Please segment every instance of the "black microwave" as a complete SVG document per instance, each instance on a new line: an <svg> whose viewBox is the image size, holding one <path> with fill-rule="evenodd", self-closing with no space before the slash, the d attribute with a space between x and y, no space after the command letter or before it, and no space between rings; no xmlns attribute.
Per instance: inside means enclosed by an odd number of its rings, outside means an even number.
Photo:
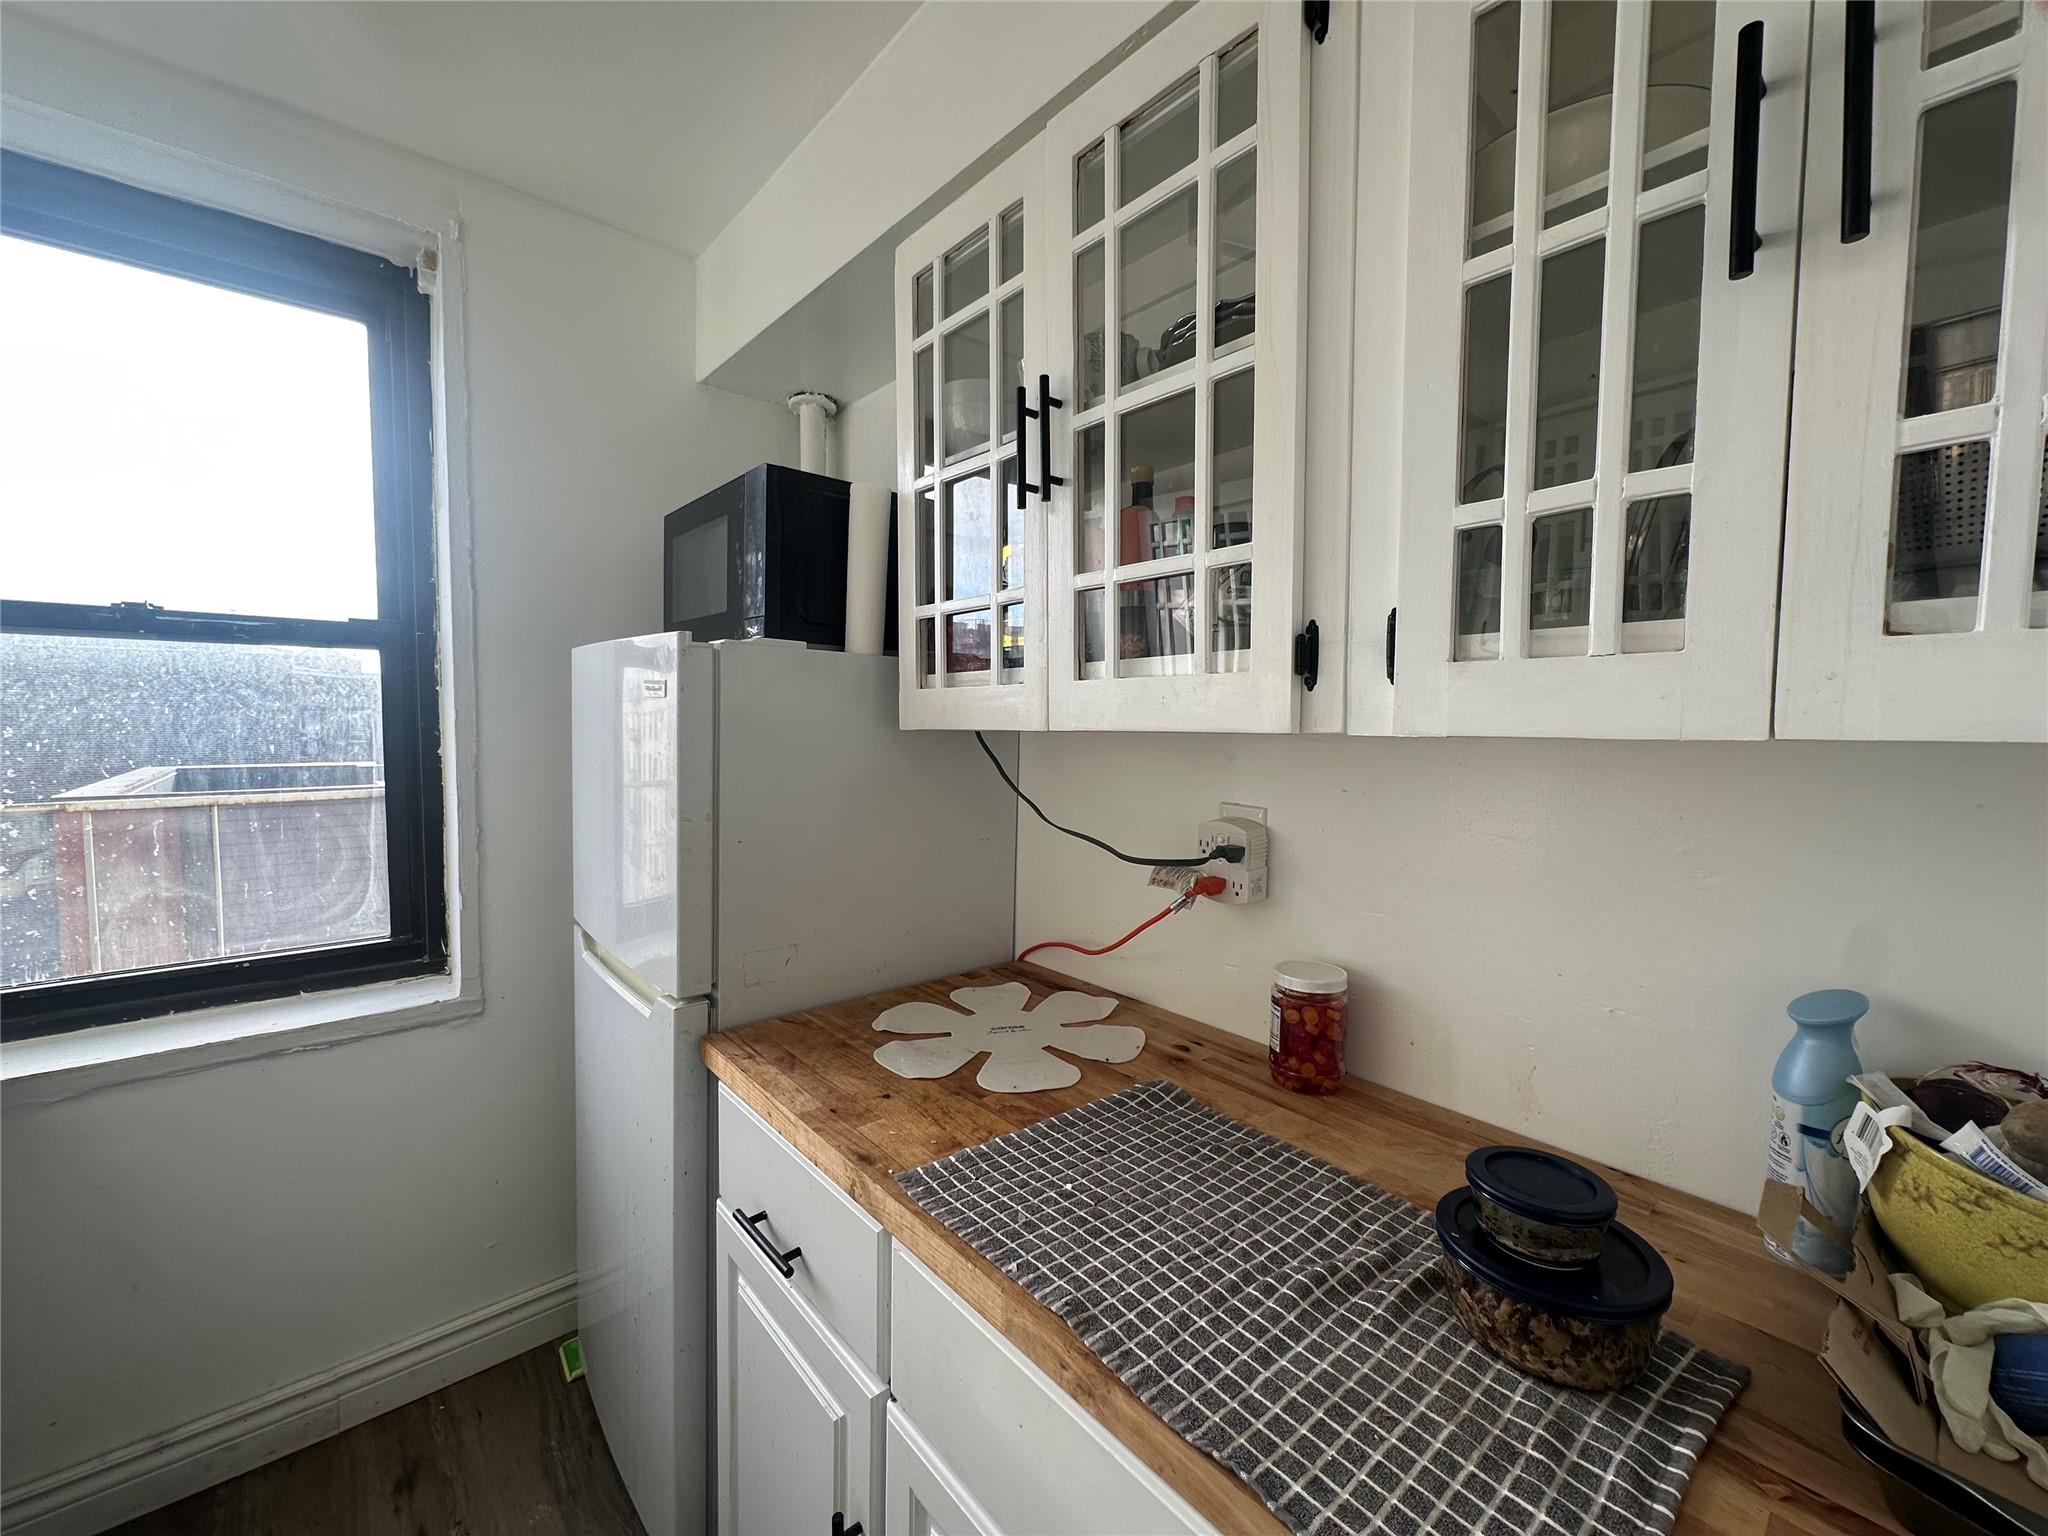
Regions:
<svg viewBox="0 0 2048 1536"><path fill-rule="evenodd" d="M837 647L845 645L849 484L842 479L764 463L668 514L664 521L663 627L691 633L697 640L766 637ZM892 509L886 570L885 651L896 652L896 527Z"/></svg>

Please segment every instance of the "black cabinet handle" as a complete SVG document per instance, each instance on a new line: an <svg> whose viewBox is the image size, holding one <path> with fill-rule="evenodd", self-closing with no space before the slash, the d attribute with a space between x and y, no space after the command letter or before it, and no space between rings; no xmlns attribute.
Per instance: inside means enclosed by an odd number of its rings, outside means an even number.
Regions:
<svg viewBox="0 0 2048 1536"><path fill-rule="evenodd" d="M1029 409L1027 386L1021 382L1016 386L1017 460L1013 474L1014 509L1021 512L1025 510L1027 494L1038 489L1028 480L1027 451L1024 423L1035 414Z"/></svg>
<svg viewBox="0 0 2048 1536"><path fill-rule="evenodd" d="M1064 407L1064 401L1051 396L1049 375L1041 373L1039 377L1039 408L1035 414L1039 423L1040 467L1040 480L1037 489L1042 504L1050 502L1052 488L1064 484L1065 480L1051 472L1051 415L1053 411Z"/></svg>
<svg viewBox="0 0 2048 1536"><path fill-rule="evenodd" d="M1875 0L1846 0L1841 177L1840 237L1843 244L1865 239L1871 230L1875 55L1877 28Z"/></svg>
<svg viewBox="0 0 2048 1536"><path fill-rule="evenodd" d="M801 1247L793 1248L785 1252L779 1252L760 1230L759 1225L767 1220L768 1214L765 1209L750 1216L736 1209L732 1213L735 1222L785 1280L794 1277L793 1263L802 1256Z"/></svg>
<svg viewBox="0 0 2048 1536"><path fill-rule="evenodd" d="M856 1522L849 1526L844 1523L843 1513L835 1511L831 1520L830 1536L863 1536L863 1526L861 1522Z"/></svg>
<svg viewBox="0 0 2048 1536"><path fill-rule="evenodd" d="M1761 104L1766 92L1763 76L1764 21L1754 20L1741 27L1738 34L1735 87L1729 259L1728 277L1735 281L1751 275L1755 269L1755 254L1761 243L1757 223Z"/></svg>

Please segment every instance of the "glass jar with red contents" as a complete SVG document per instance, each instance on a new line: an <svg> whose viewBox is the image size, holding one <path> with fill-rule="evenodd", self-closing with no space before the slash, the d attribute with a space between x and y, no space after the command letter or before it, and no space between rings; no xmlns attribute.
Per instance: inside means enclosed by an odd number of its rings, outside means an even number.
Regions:
<svg viewBox="0 0 2048 1536"><path fill-rule="evenodd" d="M1275 967L1271 1001L1269 1064L1272 1078L1278 1085L1296 1092L1329 1094L1343 1086L1345 1027L1348 1010L1348 975L1341 966L1310 960L1285 961Z"/></svg>

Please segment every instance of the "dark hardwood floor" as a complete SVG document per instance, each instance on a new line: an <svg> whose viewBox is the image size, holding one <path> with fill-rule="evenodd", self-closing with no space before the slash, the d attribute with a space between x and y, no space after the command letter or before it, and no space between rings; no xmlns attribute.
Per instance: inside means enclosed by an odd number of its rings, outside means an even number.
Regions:
<svg viewBox="0 0 2048 1536"><path fill-rule="evenodd" d="M547 1536L645 1536L601 1435L586 1382L564 1383L553 1344L548 1345L118 1528L111 1536L495 1536L499 1533L536 1533Z"/></svg>

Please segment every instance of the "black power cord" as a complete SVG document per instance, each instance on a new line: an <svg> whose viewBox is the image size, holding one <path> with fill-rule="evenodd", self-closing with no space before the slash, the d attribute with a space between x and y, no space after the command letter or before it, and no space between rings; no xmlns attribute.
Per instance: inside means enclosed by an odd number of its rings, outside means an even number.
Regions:
<svg viewBox="0 0 2048 1536"><path fill-rule="evenodd" d="M1143 867L1159 866L1185 868L1201 867L1217 859L1233 863L1242 861L1244 851L1241 846L1230 845L1217 848L1212 853L1193 857L1153 858L1128 855L1099 838L1054 822L1043 810L1014 780L994 753L981 732L975 731L975 739L1006 785L1043 823L1057 831L1080 840L1126 863Z"/></svg>

